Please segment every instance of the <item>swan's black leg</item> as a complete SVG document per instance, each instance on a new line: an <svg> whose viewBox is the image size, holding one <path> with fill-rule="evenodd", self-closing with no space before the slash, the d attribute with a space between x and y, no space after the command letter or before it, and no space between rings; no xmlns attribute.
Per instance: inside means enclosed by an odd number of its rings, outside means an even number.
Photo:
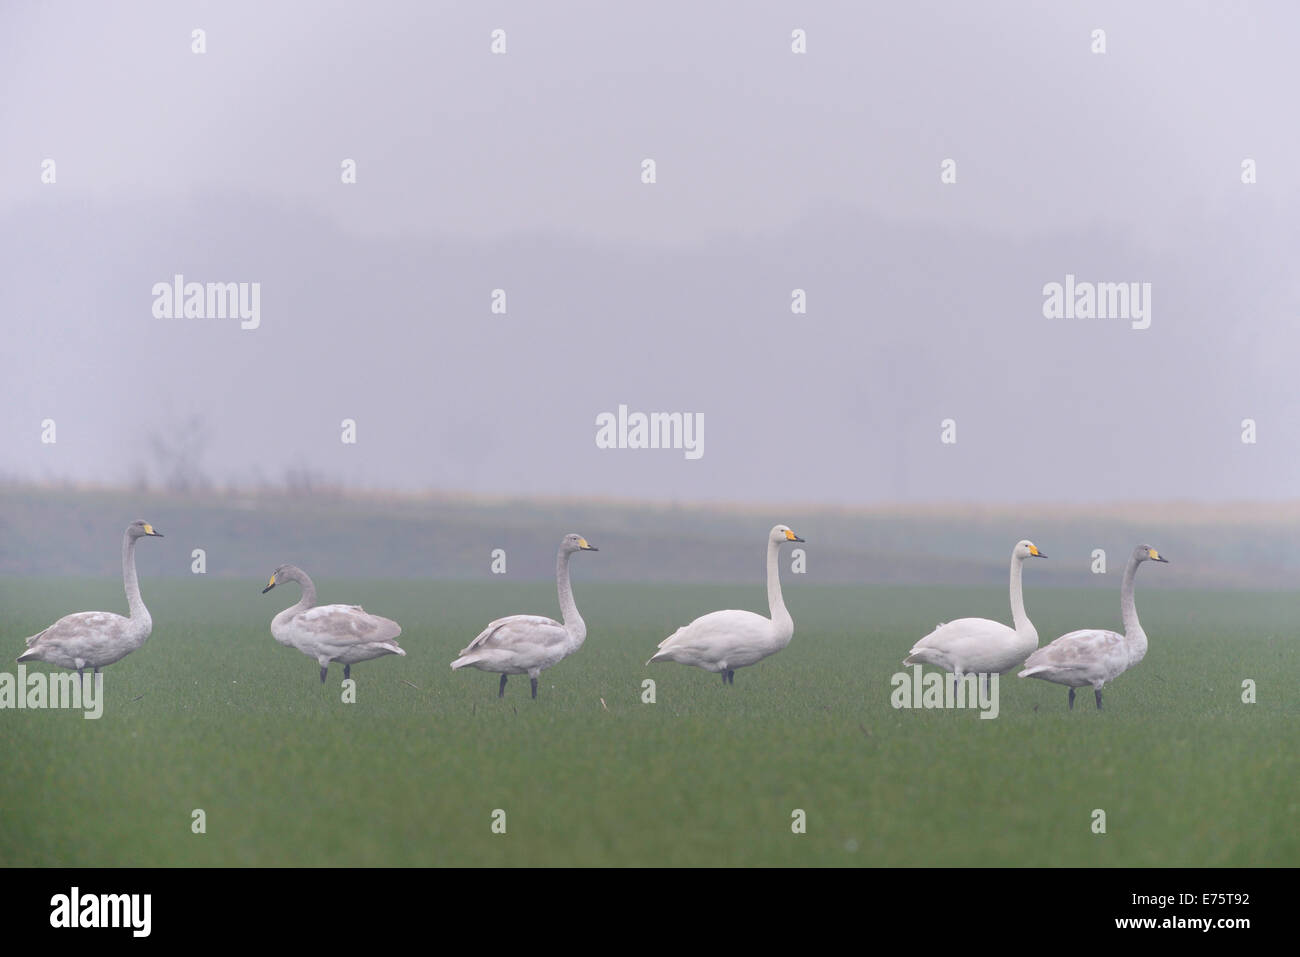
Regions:
<svg viewBox="0 0 1300 957"><path fill-rule="evenodd" d="M320 680L322 684L326 682L328 666L321 666L320 673Z"/></svg>
<svg viewBox="0 0 1300 957"><path fill-rule="evenodd" d="M734 682L735 670L731 668L727 673L727 677L728 683L734 686Z"/></svg>
<svg viewBox="0 0 1300 957"><path fill-rule="evenodd" d="M502 674L500 680L498 697L500 698L504 697L505 690L508 676L506 674Z"/></svg>
<svg viewBox="0 0 1300 957"><path fill-rule="evenodd" d="M987 699L989 692L989 683L990 679L988 673L984 673L982 676L983 682L983 687L985 698Z"/></svg>
<svg viewBox="0 0 1300 957"><path fill-rule="evenodd" d="M1072 686L1069 690L1069 709L1072 710L1074 706L1075 697L1076 691Z"/></svg>
<svg viewBox="0 0 1300 957"><path fill-rule="evenodd" d="M1095 689L1095 693L1097 709L1101 711L1102 705L1102 692L1100 688Z"/></svg>
<svg viewBox="0 0 1300 957"><path fill-rule="evenodd" d="M538 678L534 677L530 679L531 689L531 695L533 699L537 699Z"/></svg>
<svg viewBox="0 0 1300 957"><path fill-rule="evenodd" d="M345 663L344 676L345 680L350 679L350 664Z"/></svg>

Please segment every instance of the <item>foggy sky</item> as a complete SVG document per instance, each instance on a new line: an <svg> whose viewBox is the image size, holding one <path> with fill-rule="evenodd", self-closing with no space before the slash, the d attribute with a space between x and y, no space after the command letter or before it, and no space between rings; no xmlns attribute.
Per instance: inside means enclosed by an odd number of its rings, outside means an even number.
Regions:
<svg viewBox="0 0 1300 957"><path fill-rule="evenodd" d="M199 415L210 433L199 464L213 482L277 481L293 468L357 486L623 498L865 504L896 501L1072 502L1294 498L1300 431L1296 394L1300 132L1295 123L1297 10L1291 4L1107 4L463 3L89 4L17 2L0 7L0 300L6 373L0 389L0 478L125 482L160 469L149 440ZM1152 327L1138 331L1121 319L1044 319L1042 286L1070 274L1082 281L1151 283ZM189 281L261 283L261 325L153 317L151 287L180 273ZM703 413L706 452L597 449L595 417L618 409ZM507 290L508 315L488 312L493 288ZM790 313L793 288L807 289L808 315ZM341 419L357 420L358 444L340 443ZM1241 420L1258 421L1258 444L1241 444ZM808 54L789 52L793 28L807 30ZM488 52L494 28L507 31L508 54ZM344 158L357 160L357 185L339 183ZM939 443L944 418L957 420L957 445ZM957 160L957 183L939 183L943 159ZM1259 182L1241 184L1242 159L1256 160ZM57 421L57 444L39 442L44 418ZM639 182L645 157L657 161L657 184ZM1107 54L1089 52L1094 28L1106 30ZM206 29L207 53L190 52L193 28ZM57 184L40 183L44 159L56 160Z"/></svg>

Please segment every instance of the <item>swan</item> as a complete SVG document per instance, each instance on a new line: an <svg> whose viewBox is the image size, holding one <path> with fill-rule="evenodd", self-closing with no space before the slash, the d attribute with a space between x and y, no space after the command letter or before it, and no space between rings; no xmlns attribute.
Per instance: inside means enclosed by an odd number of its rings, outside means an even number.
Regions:
<svg viewBox="0 0 1300 957"><path fill-rule="evenodd" d="M350 664L391 654L406 656L396 640L402 629L395 621L368 613L362 607L340 604L317 606L315 586L309 576L297 566L286 564L276 568L262 592L267 593L284 581L297 581L303 589L299 601L276 615L271 622L271 633L279 643L294 648L316 659L320 666L320 681L325 683L329 662L344 664L344 680L350 678Z"/></svg>
<svg viewBox="0 0 1300 957"><path fill-rule="evenodd" d="M151 634L152 620L140 593L135 562L136 542L143 537L165 537L147 522L138 519L126 527L122 542L123 577L130 617L104 612L84 612L65 616L43 631L26 639L27 650L17 658L17 662L40 661L75 670L84 678L84 667L91 666L95 675L100 668L118 661L144 644Z"/></svg>
<svg viewBox="0 0 1300 957"><path fill-rule="evenodd" d="M793 621L783 602L778 567L778 550L784 542L805 542L786 525L776 525L769 532L766 557L768 598L770 619L746 610L723 610L704 615L682 627L659 644L659 650L646 662L672 661L720 673L724 684L734 684L735 669L753 664L785 648L791 641L794 628Z"/></svg>
<svg viewBox="0 0 1300 957"><path fill-rule="evenodd" d="M540 672L552 666L577 651L586 640L586 625L576 607L569 576L569 562L571 554L581 551L599 551L580 535L570 532L562 541L557 552L556 581L563 622L542 616L516 615L492 621L460 654L451 664L453 671L468 667L501 674L498 697L503 697L509 674L529 674L532 698L536 699Z"/></svg>
<svg viewBox="0 0 1300 957"><path fill-rule="evenodd" d="M1073 708L1076 688L1090 685L1094 687L1097 709L1102 709L1102 686L1139 663L1145 656L1148 646L1147 638L1139 623L1134 596L1134 585L1137 568L1144 561L1168 562L1156 549L1146 545L1139 545L1134 551L1125 569L1121 591L1121 611L1125 630L1124 634L1098 629L1078 630L1062 636L1037 651L1029 657L1018 677L1033 677L1069 686L1069 709Z"/></svg>
<svg viewBox="0 0 1300 957"><path fill-rule="evenodd" d="M917 642L903 661L905 665L930 664L952 673L959 681L964 673L983 674L987 683L987 675L993 673L1002 674L1021 664L1038 646L1038 634L1025 611L1022 588L1022 568L1026 558L1047 558L1031 541L1023 540L1014 545L1010 567L1010 598L1014 628L993 620L978 618L962 618L941 625Z"/></svg>

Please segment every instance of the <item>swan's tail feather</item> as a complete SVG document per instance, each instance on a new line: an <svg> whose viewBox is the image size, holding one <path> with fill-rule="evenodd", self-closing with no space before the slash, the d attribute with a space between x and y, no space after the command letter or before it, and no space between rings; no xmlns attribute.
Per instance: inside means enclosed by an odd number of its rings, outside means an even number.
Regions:
<svg viewBox="0 0 1300 957"><path fill-rule="evenodd" d="M1024 669L1018 673L1018 677L1031 677L1043 671L1048 670L1046 666L1040 665Z"/></svg>
<svg viewBox="0 0 1300 957"><path fill-rule="evenodd" d="M924 647L914 647L909 653L908 657L903 660L903 665L915 665L922 664L943 665L943 660L937 660L931 649Z"/></svg>
<svg viewBox="0 0 1300 957"><path fill-rule="evenodd" d="M689 626L683 626L661 641L657 646L658 648L662 649L675 639L679 637Z"/></svg>
<svg viewBox="0 0 1300 957"><path fill-rule="evenodd" d="M472 658L469 656L462 656L451 663L450 667L454 670L458 670L471 665L476 659Z"/></svg>

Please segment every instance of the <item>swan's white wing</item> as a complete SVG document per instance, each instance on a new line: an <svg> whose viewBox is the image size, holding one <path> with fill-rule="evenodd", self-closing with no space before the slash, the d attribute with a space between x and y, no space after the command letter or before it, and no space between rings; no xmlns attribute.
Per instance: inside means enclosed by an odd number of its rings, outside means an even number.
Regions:
<svg viewBox="0 0 1300 957"><path fill-rule="evenodd" d="M703 665L725 661L729 667L742 667L761 659L777 649L773 634L773 622L765 617L745 610L723 610L704 615L679 629L659 644L659 652L650 660L671 660L681 663Z"/></svg>
<svg viewBox="0 0 1300 957"><path fill-rule="evenodd" d="M524 644L547 646L568 641L569 636L562 623L544 616L528 615L515 615L493 621L467 646L459 654L464 655L474 650L488 647L509 648Z"/></svg>
<svg viewBox="0 0 1300 957"><path fill-rule="evenodd" d="M1016 637L1015 630L1000 622L981 618L962 618L941 625L917 642L912 649L913 653L922 648L930 648L948 651L958 651Z"/></svg>
<svg viewBox="0 0 1300 957"><path fill-rule="evenodd" d="M1041 677L1065 683L1077 681L1081 684L1088 684L1113 677L1127 668L1128 654L1124 636L1113 631L1089 629L1068 633L1034 652L1025 662L1025 669L1019 673L1023 677Z"/></svg>
<svg viewBox="0 0 1300 957"><path fill-rule="evenodd" d="M1021 663L1037 644L1037 634L1022 635L1003 623L981 618L963 618L941 625L914 645L903 664L930 664L950 670L960 668L966 672L1005 671Z"/></svg>

